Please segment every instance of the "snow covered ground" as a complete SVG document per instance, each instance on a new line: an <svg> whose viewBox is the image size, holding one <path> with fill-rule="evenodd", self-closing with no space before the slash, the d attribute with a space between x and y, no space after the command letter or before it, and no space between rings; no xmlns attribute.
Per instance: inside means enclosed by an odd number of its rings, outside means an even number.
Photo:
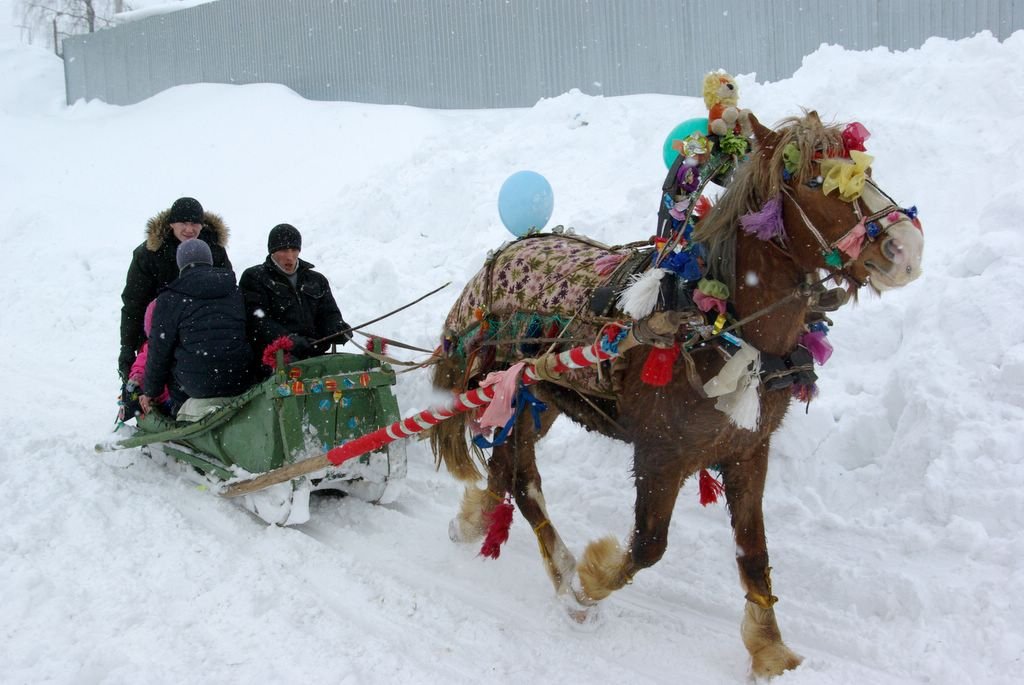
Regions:
<svg viewBox="0 0 1024 685"><path fill-rule="evenodd" d="M5 260L0 312L0 407L0 683L435 683L506 682L743 683L748 667L738 628L743 605L725 507L700 507L693 482L680 495L666 557L605 603L599 625L584 631L563 619L541 565L532 533L518 517L500 561L485 561L446 538L460 493L422 444L409 445L410 473L396 503L376 507L351 499L314 502L311 523L288 529L268 527L231 503L188 484L134 451L97 455L92 448L114 428L119 296L132 249L142 240L145 220L181 195L194 195L232 227L229 255L239 269L263 260L267 229L286 220L304 231L307 258L330 278L348 321L366 321L451 279L453 287L372 328L419 346L432 347L448 307L489 250L510 238L498 219L495 197L504 178L522 168L544 173L555 190L555 222L613 244L651 235L664 172L661 143L675 123L705 113L700 99L657 95L599 98L570 93L518 110L450 111L306 101L281 86L188 85L127 108L85 102L64 106L62 64L49 52L16 44L16 30L0 30L0 227ZM905 53L821 47L788 81L766 84L741 76L741 103L769 123L809 106L828 119L861 121L871 130L876 180L902 203L918 205L926 234L925 276L901 292L870 298L833 316L835 355L821 371L821 394L807 413L795 407L774 443L765 506L779 621L787 642L807 660L778 684L1020 683L1024 650L1024 275L1024 131L1024 32L1001 44L986 34L956 42L936 39ZM541 464L552 518L577 554L595 536L628 533L632 503L628 449L564 424L543 442ZM407 413L435 403L425 373L403 375L396 390Z"/></svg>

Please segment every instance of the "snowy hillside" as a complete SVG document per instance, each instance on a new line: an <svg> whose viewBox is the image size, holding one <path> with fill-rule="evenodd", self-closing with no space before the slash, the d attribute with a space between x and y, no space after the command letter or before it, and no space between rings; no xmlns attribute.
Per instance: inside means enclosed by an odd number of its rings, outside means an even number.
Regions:
<svg viewBox="0 0 1024 685"><path fill-rule="evenodd" d="M0 683L554 683L744 683L748 659L738 634L743 603L725 507L700 507L694 483L687 483L677 505L667 554L606 603L599 624L585 631L567 621L553 598L532 534L518 514L501 560L487 561L447 540L447 525L460 500L455 482L435 470L426 444L409 444L410 474L396 503L376 507L353 499L315 501L310 523L287 529L266 526L240 508L174 476L136 451L97 455L92 447L114 429L120 295L132 249L142 241L145 220L183 194L196 196L231 227L230 258L238 269L263 261L268 228L285 220L304 231L304 256L329 277L347 321L368 320L451 280L450 288L371 329L422 347L433 347L447 309L489 251L510 237L497 218L496 196L503 179L520 168L542 172L555 189L554 219L609 244L644 239L653 232L662 176L661 144L675 123L706 113L699 98L650 95L598 99L572 92L520 110L450 111L307 101L277 85L180 87L128 108L81 102L64 106L62 65L50 52L16 43L16 33L0 33L0 235L6 251L0 320L0 378L5 379L0 444ZM862 301L833 315L835 355L820 372L821 395L806 412L795 406L774 443L765 508L779 622L788 644L806 657L803 667L776 680L779 684L1017 683L1024 668L1024 531L1024 167L1019 152L1024 145L1024 33L1000 43L987 34L956 42L934 39L915 52L817 50L792 79L768 85L740 76L741 102L767 124L811 107L825 118L866 124L877 181L901 203L918 205L926 237L924 277L904 290ZM627 448L563 424L541 443L541 465L551 517L575 553L597 536L628 534L633 495ZM435 403L425 372L402 375L396 392L406 413Z"/></svg>

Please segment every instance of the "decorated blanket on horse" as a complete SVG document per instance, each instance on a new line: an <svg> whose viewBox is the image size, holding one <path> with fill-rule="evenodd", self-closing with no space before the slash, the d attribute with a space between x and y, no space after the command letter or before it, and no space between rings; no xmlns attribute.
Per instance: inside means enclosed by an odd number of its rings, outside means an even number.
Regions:
<svg viewBox="0 0 1024 685"><path fill-rule="evenodd" d="M650 250L638 246L610 247L579 236L544 233L530 235L505 245L490 257L483 268L470 281L446 319L444 346L447 357L457 361L467 381L520 360L542 354L554 346L554 351L594 342L602 326L610 320L609 303L595 302L595 294L612 294L622 287L629 275L650 261ZM607 395L612 391L609 375L593 368L574 372L562 380L584 392Z"/></svg>

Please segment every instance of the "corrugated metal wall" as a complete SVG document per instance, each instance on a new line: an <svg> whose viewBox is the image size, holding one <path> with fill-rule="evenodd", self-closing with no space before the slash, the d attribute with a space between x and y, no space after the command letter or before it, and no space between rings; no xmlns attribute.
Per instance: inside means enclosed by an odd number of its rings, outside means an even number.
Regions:
<svg viewBox="0 0 1024 685"><path fill-rule="evenodd" d="M696 95L704 72L718 66L736 74L755 72L760 80L787 79L822 42L854 49L919 47L930 35L961 39L986 28L1001 40L1024 26L1024 0L222 0L64 41L67 101L96 98L114 104L132 104L175 85L200 82L244 84L263 82L281 83L310 99L414 105L435 108L525 107L575 88L589 94L619 95L647 92Z"/></svg>

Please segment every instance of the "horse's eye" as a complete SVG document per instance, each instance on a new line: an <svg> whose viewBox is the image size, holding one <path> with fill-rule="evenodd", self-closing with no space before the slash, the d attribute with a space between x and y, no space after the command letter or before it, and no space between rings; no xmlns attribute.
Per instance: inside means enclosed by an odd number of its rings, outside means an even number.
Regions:
<svg viewBox="0 0 1024 685"><path fill-rule="evenodd" d="M726 84L726 87L730 90L734 90L735 88L734 84L733 84L729 83L731 84Z"/></svg>

